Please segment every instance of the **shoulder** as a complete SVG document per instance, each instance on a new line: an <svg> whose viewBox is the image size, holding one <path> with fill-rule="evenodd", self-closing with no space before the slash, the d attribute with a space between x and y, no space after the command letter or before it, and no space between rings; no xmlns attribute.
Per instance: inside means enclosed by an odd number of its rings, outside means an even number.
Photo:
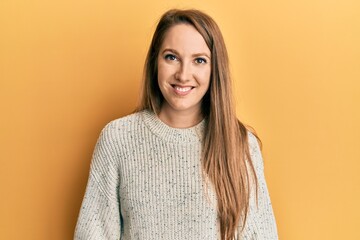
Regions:
<svg viewBox="0 0 360 240"><path fill-rule="evenodd" d="M137 123L141 122L143 111L139 111L141 112L137 112L118 118L113 120L108 123L104 128L105 129L111 129L115 127L125 128L133 124L137 124Z"/></svg>
<svg viewBox="0 0 360 240"><path fill-rule="evenodd" d="M247 133L248 142L249 146L250 153L255 153L261 150L260 149L258 138L255 135L255 134L248 130Z"/></svg>
<svg viewBox="0 0 360 240"><path fill-rule="evenodd" d="M257 138L252 132L248 130L247 132L248 140L249 151L251 159L252 162L256 170L256 172L263 171L264 166L263 161L262 155L258 139Z"/></svg>
<svg viewBox="0 0 360 240"><path fill-rule="evenodd" d="M103 143L112 144L118 144L121 142L126 141L127 136L132 133L136 132L138 128L138 126L142 124L142 112L136 112L131 114L112 120L105 125L102 129L98 140L98 144L105 144Z"/></svg>
<svg viewBox="0 0 360 240"><path fill-rule="evenodd" d="M138 125L141 124L142 120L142 110L141 112L137 112L118 118L111 121L106 124L103 128L101 132L104 133L112 133L120 131L125 131L131 129L134 125Z"/></svg>

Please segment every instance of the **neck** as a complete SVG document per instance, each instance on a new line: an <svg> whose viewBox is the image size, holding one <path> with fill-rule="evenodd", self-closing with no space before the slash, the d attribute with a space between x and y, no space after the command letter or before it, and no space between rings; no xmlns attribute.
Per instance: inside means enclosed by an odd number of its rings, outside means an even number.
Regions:
<svg viewBox="0 0 360 240"><path fill-rule="evenodd" d="M175 128L189 128L194 126L198 124L203 118L200 108L196 111L192 110L186 111L181 111L171 110L165 106L163 106L159 114L159 119L169 126Z"/></svg>

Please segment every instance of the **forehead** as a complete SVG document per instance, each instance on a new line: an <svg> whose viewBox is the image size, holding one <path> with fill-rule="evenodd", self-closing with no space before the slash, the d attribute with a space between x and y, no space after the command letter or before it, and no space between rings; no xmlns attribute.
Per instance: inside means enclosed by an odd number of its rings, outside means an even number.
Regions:
<svg viewBox="0 0 360 240"><path fill-rule="evenodd" d="M162 44L161 49L171 48L181 53L188 53L193 54L197 53L202 52L210 54L210 51L204 39L200 33L191 25L187 24L178 24L171 27L167 32L164 39Z"/></svg>

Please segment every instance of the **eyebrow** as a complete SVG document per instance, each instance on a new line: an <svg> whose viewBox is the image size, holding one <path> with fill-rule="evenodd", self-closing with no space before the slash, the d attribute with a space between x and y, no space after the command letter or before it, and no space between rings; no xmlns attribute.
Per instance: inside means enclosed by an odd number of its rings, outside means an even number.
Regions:
<svg viewBox="0 0 360 240"><path fill-rule="evenodd" d="M167 51L174 53L177 55L180 55L179 52L174 49L169 48L165 48L162 52L163 53ZM210 56L209 57L207 53L194 53L196 54L192 54L192 57L206 56L207 58L211 59Z"/></svg>

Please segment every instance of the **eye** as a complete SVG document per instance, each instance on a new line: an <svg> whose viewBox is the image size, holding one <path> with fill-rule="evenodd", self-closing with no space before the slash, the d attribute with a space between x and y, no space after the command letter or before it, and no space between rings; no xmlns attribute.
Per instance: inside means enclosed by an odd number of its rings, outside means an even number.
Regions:
<svg viewBox="0 0 360 240"><path fill-rule="evenodd" d="M196 58L195 61L195 63L199 64L203 64L207 63L206 59L204 58Z"/></svg>
<svg viewBox="0 0 360 240"><path fill-rule="evenodd" d="M166 54L164 58L167 60L173 61L177 59L175 55L171 54Z"/></svg>

